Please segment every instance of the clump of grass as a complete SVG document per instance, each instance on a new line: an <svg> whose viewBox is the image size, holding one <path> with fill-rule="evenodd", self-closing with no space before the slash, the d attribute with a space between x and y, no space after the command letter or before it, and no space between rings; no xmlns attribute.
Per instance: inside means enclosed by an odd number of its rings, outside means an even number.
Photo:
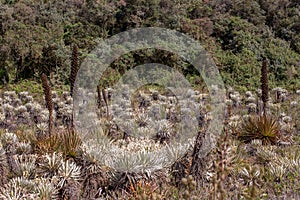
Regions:
<svg viewBox="0 0 300 200"><path fill-rule="evenodd" d="M55 133L48 137L41 140L36 139L36 138L31 141L35 152L42 155L42 154L49 153L60 152L67 158L76 158L80 149L82 143L81 139L77 133L75 131L71 130L67 130L66 132L58 133L60 132Z"/></svg>
<svg viewBox="0 0 300 200"><path fill-rule="evenodd" d="M81 146L82 142L80 136L73 130L67 130L67 132L62 134L62 141L61 150L64 155L68 158L75 158L78 154L78 152Z"/></svg>
<svg viewBox="0 0 300 200"><path fill-rule="evenodd" d="M31 140L34 151L35 152L42 155L43 154L48 153L52 153L59 150L60 147L62 143L60 135L57 133L55 133L50 136L46 138L42 139L32 138L32 140Z"/></svg>
<svg viewBox="0 0 300 200"><path fill-rule="evenodd" d="M280 138L281 134L280 130L280 126L279 124L275 118L269 115L261 115L259 116L251 116L243 121L240 127L240 129L238 133L238 139L239 139L247 143L251 142L253 140L258 139L262 141L262 144L270 144L274 145L277 144L277 143Z"/></svg>

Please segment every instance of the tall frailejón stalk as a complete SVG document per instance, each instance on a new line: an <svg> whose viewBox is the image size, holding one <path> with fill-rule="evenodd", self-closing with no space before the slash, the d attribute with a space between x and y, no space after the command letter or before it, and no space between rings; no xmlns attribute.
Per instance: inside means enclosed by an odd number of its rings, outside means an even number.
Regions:
<svg viewBox="0 0 300 200"><path fill-rule="evenodd" d="M102 110L101 112L102 106L102 102L101 93L102 91L100 85L97 85L97 89L98 99L98 107L100 111L100 117L102 117Z"/></svg>
<svg viewBox="0 0 300 200"><path fill-rule="evenodd" d="M261 72L261 87L262 93L263 109L263 114L266 115L267 109L267 103L269 99L268 92L269 91L268 86L268 76L267 61L265 58L262 63Z"/></svg>
<svg viewBox="0 0 300 200"><path fill-rule="evenodd" d="M74 86L75 82L79 67L78 60L78 49L77 45L73 45L72 55L71 66L71 71L69 79L70 83L70 94L72 97L74 92L73 89L74 91Z"/></svg>
<svg viewBox="0 0 300 200"><path fill-rule="evenodd" d="M52 95L51 88L48 81L47 76L43 73L41 76L43 91L44 91L44 95L46 103L46 106L49 112L49 121L48 126L49 132L49 136L51 135L53 126L53 106Z"/></svg>
<svg viewBox="0 0 300 200"><path fill-rule="evenodd" d="M201 150L202 146L203 148L205 137L206 132L205 130L203 131L198 132L198 134L196 138L193 150L192 159L192 163L190 171L190 174L193 175L193 176L199 185L204 179L203 174L203 173L205 166L205 159L201 157L200 158Z"/></svg>
<svg viewBox="0 0 300 200"><path fill-rule="evenodd" d="M102 89L102 96L104 101L106 105L106 118L109 119L109 110L108 99L105 89Z"/></svg>

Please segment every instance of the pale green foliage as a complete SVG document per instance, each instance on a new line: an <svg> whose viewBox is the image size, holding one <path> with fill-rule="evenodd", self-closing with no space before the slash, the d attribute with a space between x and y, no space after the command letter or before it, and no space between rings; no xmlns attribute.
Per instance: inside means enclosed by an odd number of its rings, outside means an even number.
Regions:
<svg viewBox="0 0 300 200"><path fill-rule="evenodd" d="M43 155L41 161L38 166L38 173L45 177L51 177L58 174L58 169L59 169L63 160L62 157L63 156L59 153L53 152L55 153Z"/></svg>
<svg viewBox="0 0 300 200"><path fill-rule="evenodd" d="M66 161L61 161L61 164L59 169L58 170L58 175L60 178L60 182L58 183L58 187L63 187L63 186L67 180L73 179L73 180L77 181L81 179L81 167L76 165L74 162L68 160Z"/></svg>
<svg viewBox="0 0 300 200"><path fill-rule="evenodd" d="M30 154L28 155L25 154L21 155L16 155L14 156L17 167L17 171L16 172L18 176L22 176L26 178L31 178L35 176L36 170L36 166L35 164L37 157L38 156Z"/></svg>
<svg viewBox="0 0 300 200"><path fill-rule="evenodd" d="M57 195L58 191L53 184L53 183L48 180L49 179L39 178L41 179L37 179L36 182L38 184L36 188L35 186L35 190L38 195L38 198L42 200L54 200L59 199Z"/></svg>
<svg viewBox="0 0 300 200"><path fill-rule="evenodd" d="M154 171L162 168L162 166L160 163L163 158L164 157L156 153L151 153L144 151L140 151L135 153L133 152L129 155L126 153L122 153L118 156L118 160L117 161L112 163L112 166L115 170L125 172L137 172Z"/></svg>
<svg viewBox="0 0 300 200"><path fill-rule="evenodd" d="M33 190L34 186L34 182L33 182L22 177L16 177L18 178L11 179L9 183L7 184L2 188L0 188L0 197L1 199L14 200L21 200L25 199L29 200L33 200L37 198L37 194L33 193L28 193L28 191Z"/></svg>

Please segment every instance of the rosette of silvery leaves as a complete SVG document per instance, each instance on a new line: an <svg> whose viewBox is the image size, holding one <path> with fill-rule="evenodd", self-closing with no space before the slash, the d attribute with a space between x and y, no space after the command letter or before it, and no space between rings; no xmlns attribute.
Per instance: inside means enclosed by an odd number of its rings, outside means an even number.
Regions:
<svg viewBox="0 0 300 200"><path fill-rule="evenodd" d="M118 124L122 124L121 129L129 134L131 139L129 144L124 144L121 142L111 142L100 130L97 134L97 142L93 139L87 140L84 145L88 154L93 155L101 161L105 165L113 167L115 170L120 171L136 172L145 171L151 172L169 166L171 162L176 160L183 156L191 145L193 144L194 138L190 135L181 138L181 140L170 144L164 144L154 143L156 142L152 139L157 136L164 137L169 137L174 132L183 130L190 126L193 122L191 118L194 117L197 119L196 113L192 112L197 109L198 104L193 100L197 100L197 98L191 98L187 100L180 96L177 98L182 99L180 116L183 125L177 127L178 130L173 129L174 124L171 123L165 118L167 111L169 105L175 102L174 98L160 98L164 101L152 101L148 107L144 107L137 111L132 109L130 95L134 91L128 91L128 86L122 85L123 88L120 89L121 94L116 101L119 103L110 105L111 116L120 116L122 117L112 119ZM195 95L194 91L188 91L190 97ZM151 92L146 98L151 98L152 94ZM194 124L198 124L196 120Z"/></svg>

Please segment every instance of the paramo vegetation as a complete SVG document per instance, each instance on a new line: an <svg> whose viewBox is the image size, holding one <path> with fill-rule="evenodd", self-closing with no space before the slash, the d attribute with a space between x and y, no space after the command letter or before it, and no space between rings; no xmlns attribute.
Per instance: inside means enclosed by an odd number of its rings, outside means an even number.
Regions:
<svg viewBox="0 0 300 200"><path fill-rule="evenodd" d="M300 37L300 2L296 0L177 0L0 0L0 195L0 199L24 200L79 199L119 199L146 200L175 199L299 199L300 195ZM200 75L191 64L170 52L154 49L135 51L122 56L114 61L101 78L95 92L73 87L80 65L84 59L96 46L99 41L129 29L152 26L173 29L189 35L201 43L214 59L225 84L225 90L216 85L211 86L211 93L224 92L224 99L218 99L218 104L224 105L221 116L215 116L209 93ZM161 63L174 68L183 74L192 86L187 91L181 90L176 97L168 88L152 84L134 90L122 82L116 90L113 86L127 70L146 63ZM80 125L80 119L74 117L74 94L85 97L96 97L95 112L86 112L85 99L78 106L79 112L99 126L95 129L86 129L86 137L80 133L74 124ZM206 146L205 139L209 134L209 126L214 119L221 117L223 126L220 134L209 138L216 143L203 157ZM177 77L168 74L163 81L167 82ZM154 77L166 73L149 70ZM191 126L197 135L185 138L191 131ZM186 143L171 143L182 137ZM133 81L142 81L133 75ZM121 94L115 98L114 92ZM186 125L189 130L183 129Z"/></svg>

